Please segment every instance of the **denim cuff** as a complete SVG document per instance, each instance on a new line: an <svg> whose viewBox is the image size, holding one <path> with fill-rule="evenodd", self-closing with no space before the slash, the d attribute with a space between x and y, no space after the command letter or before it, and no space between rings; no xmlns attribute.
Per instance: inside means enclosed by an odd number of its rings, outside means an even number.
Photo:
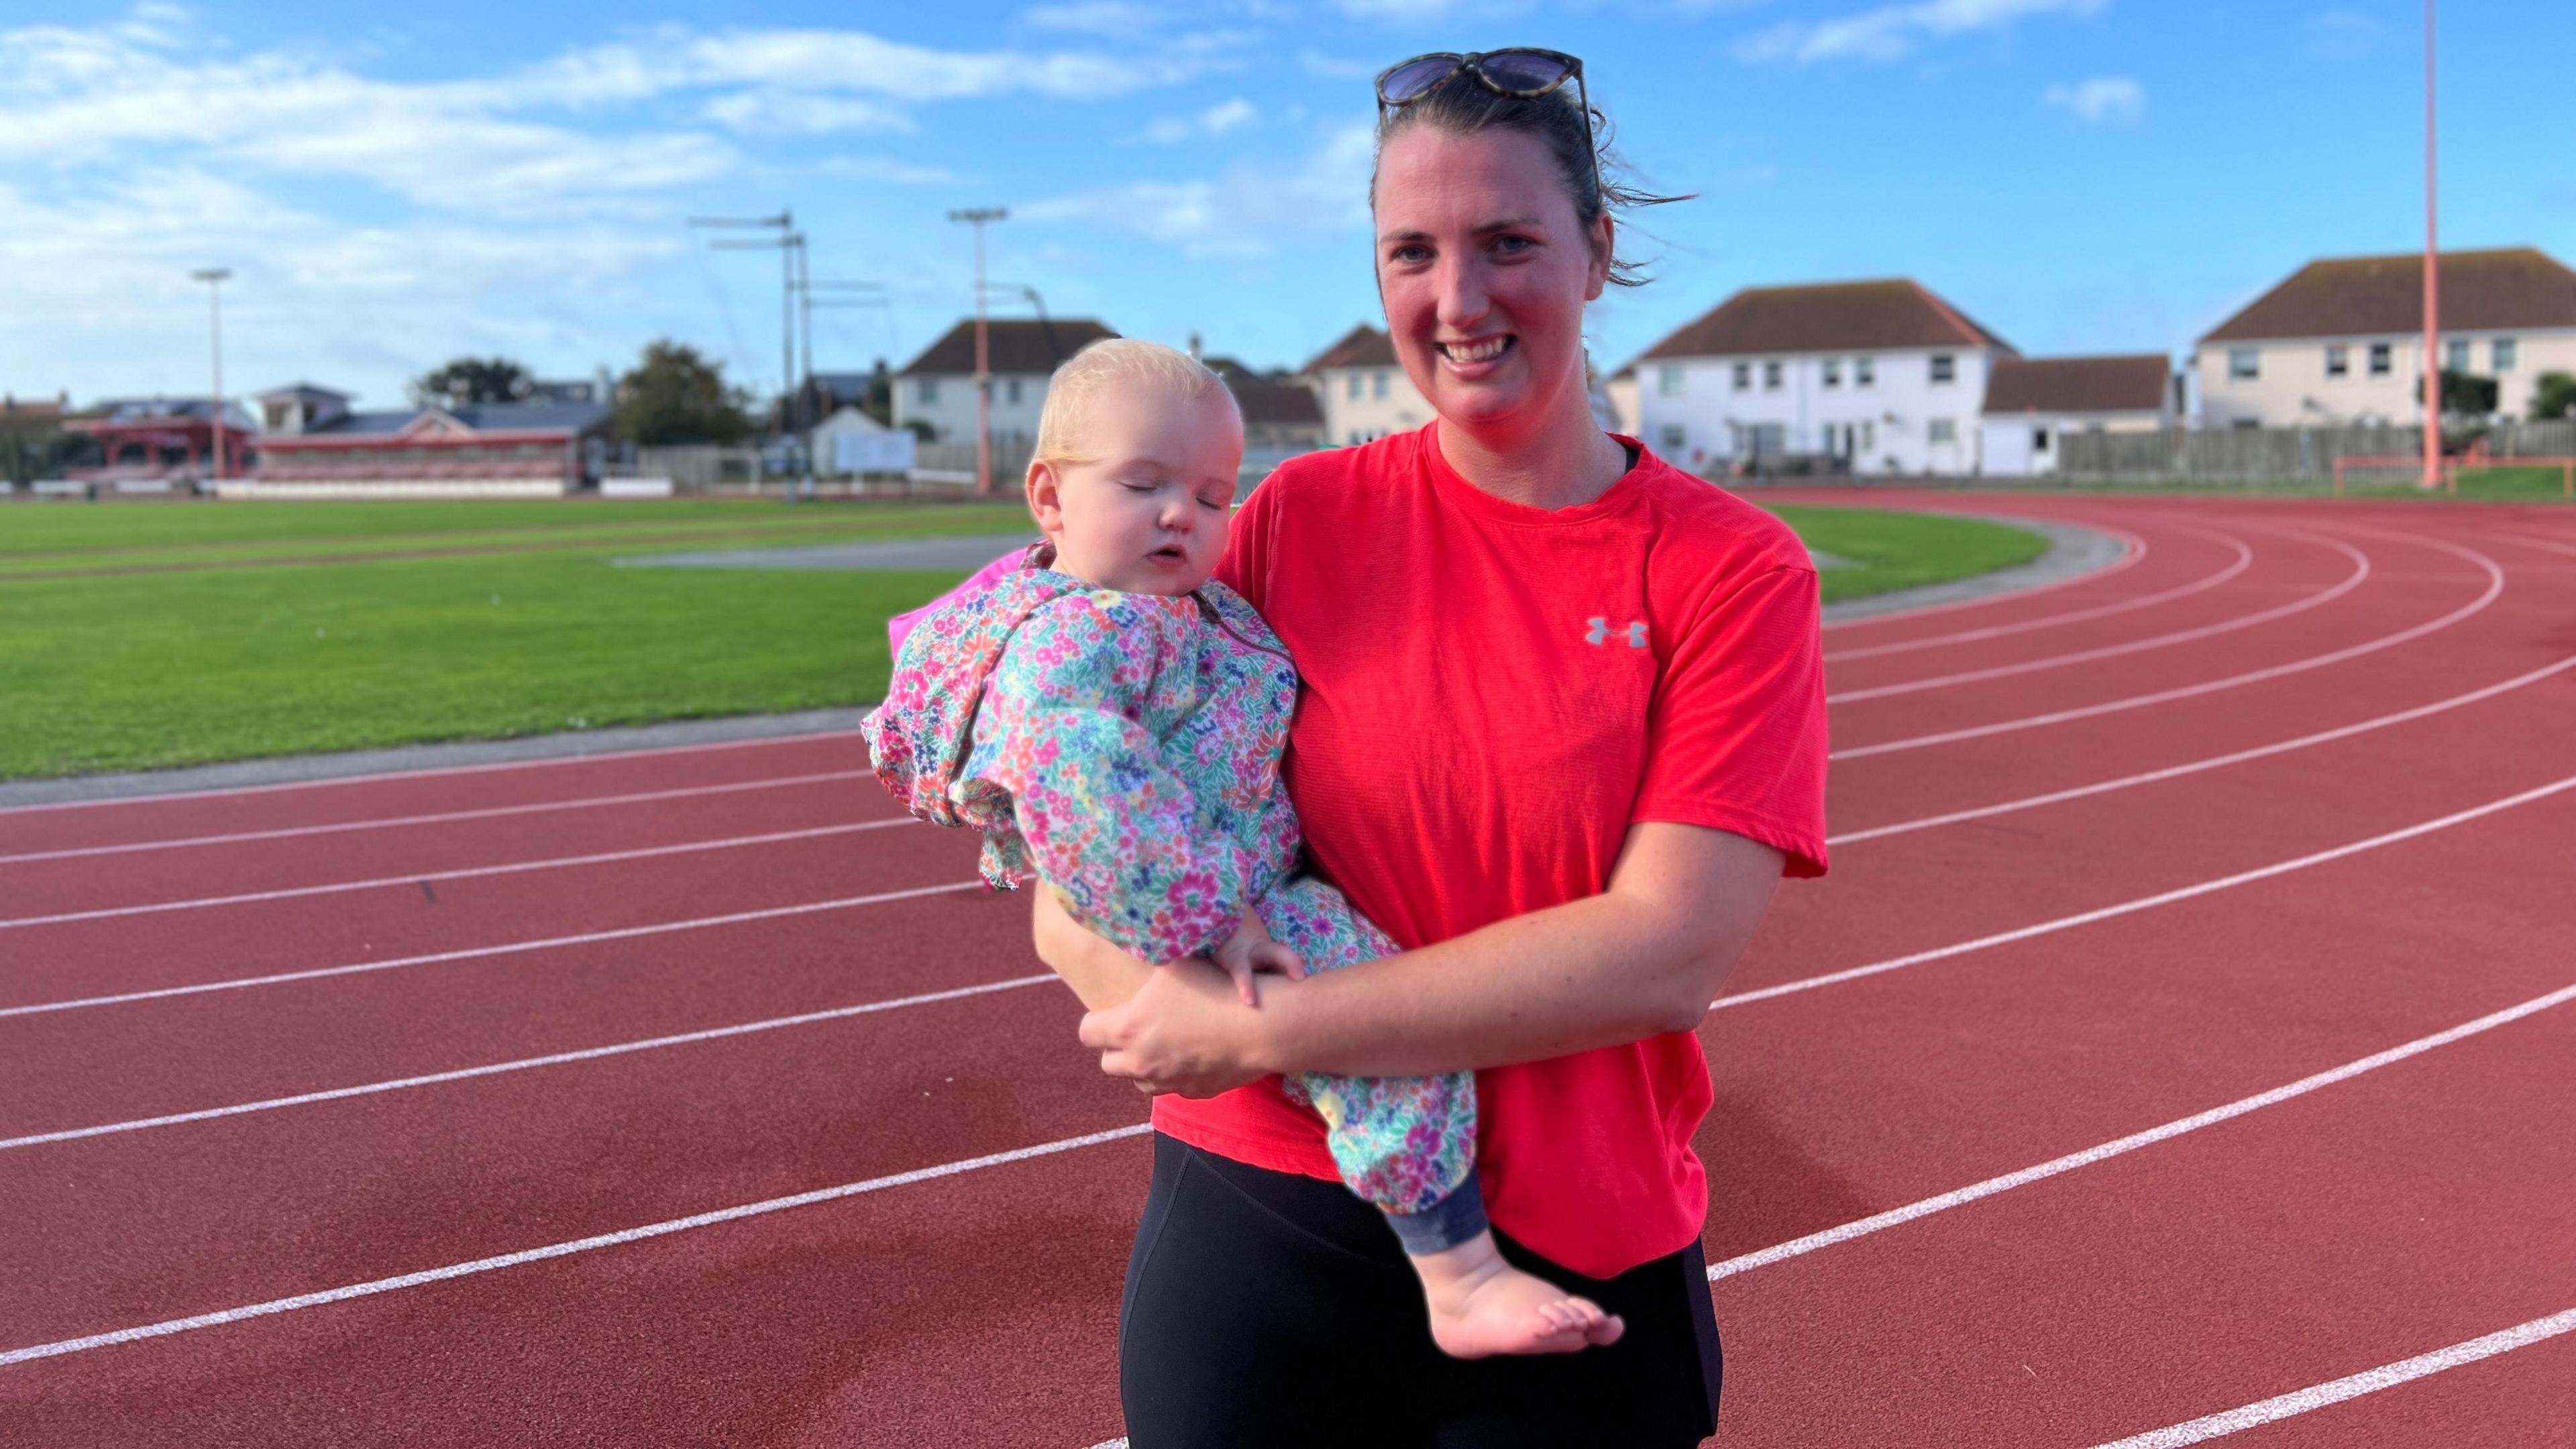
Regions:
<svg viewBox="0 0 2576 1449"><path fill-rule="evenodd" d="M1418 1256L1444 1251L1470 1241L1488 1230L1489 1224L1476 1174L1471 1170L1461 1185L1442 1200L1421 1211L1409 1213L1387 1212L1385 1217L1407 1255Z"/></svg>

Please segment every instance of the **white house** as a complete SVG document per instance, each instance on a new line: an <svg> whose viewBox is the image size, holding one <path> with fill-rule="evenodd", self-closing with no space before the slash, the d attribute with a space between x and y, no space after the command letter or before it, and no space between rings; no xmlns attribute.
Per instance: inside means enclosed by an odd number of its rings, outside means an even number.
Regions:
<svg viewBox="0 0 2576 1449"><path fill-rule="evenodd" d="M2026 476L2057 472L2063 438L2070 433L2151 431L2176 425L2172 368L2163 353L2049 358L1997 357L1992 364L1980 423L1982 472L1993 475Z"/></svg>
<svg viewBox="0 0 2576 1449"><path fill-rule="evenodd" d="M993 446L1002 455L1025 450L1034 443L1039 415L1052 374L1065 360L1093 341L1117 335L1099 321L1081 318L1029 319L992 319L987 325ZM893 395L895 427L902 428L917 420L929 423L935 441L973 444L976 434L977 411L974 319L962 319L896 375Z"/></svg>
<svg viewBox="0 0 2576 1449"><path fill-rule="evenodd" d="M1909 278L1745 289L1647 350L1635 362L1638 424L1643 441L1676 464L1695 470L1762 467L1768 460L1801 456L1860 471L1941 474L1973 473L1978 465L1978 420L1992 361L2018 355L2009 344Z"/></svg>
<svg viewBox="0 0 2576 1449"><path fill-rule="evenodd" d="M2312 261L2202 337L2192 360L2205 427L2291 427L2363 422L2409 423L2421 417L2423 263L2421 253ZM2493 379L2498 383L2498 410L2513 417L2528 414L2538 376L2551 371L2576 372L2576 272L2535 247L2440 253L2437 270L2442 368Z"/></svg>
<svg viewBox="0 0 2576 1449"><path fill-rule="evenodd" d="M1336 446L1350 445L1421 427L1432 419L1432 410L1399 365L1387 333L1361 323L1305 365L1299 372L1316 390L1323 412L1326 444Z"/></svg>

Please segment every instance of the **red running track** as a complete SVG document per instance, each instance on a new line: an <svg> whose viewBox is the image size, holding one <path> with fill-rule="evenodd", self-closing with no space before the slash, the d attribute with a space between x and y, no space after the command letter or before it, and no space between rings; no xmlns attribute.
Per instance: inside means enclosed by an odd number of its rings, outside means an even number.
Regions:
<svg viewBox="0 0 2576 1449"><path fill-rule="evenodd" d="M1730 1368L1720 1446L2576 1444L2576 1153L2565 1067L2576 1051L2576 916L2564 903L2576 775L2576 516L2550 509L1875 495L1870 502L2061 518L2134 536L2121 567L2030 594L1833 626L1835 875L1786 891L1704 1027L1719 1099L1699 1142L1714 1177L1707 1245ZM848 735L0 813L0 1275L0 1442L54 1445L681 1443L1091 1446L1115 1438L1114 1302L1145 1175L1140 1107L1069 1043L1076 1007L1030 959L1018 906L973 892L967 841L899 823Z"/></svg>

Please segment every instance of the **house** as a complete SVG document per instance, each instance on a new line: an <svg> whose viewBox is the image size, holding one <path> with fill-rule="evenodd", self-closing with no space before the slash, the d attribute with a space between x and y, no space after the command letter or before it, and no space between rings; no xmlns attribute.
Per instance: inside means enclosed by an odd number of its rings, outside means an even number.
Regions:
<svg viewBox="0 0 2576 1449"><path fill-rule="evenodd" d="M1312 385L1320 401L1327 444L1350 445L1423 426L1431 420L1432 410L1396 360L1390 337L1384 331L1364 323L1356 326L1299 370Z"/></svg>
<svg viewBox="0 0 2576 1449"><path fill-rule="evenodd" d="M1251 453L1284 453L1312 450L1326 444L1324 413L1314 388L1286 374L1260 374L1231 358L1205 358L1206 365L1224 380L1234 396L1244 424L1246 450Z"/></svg>
<svg viewBox="0 0 2576 1449"><path fill-rule="evenodd" d="M1083 318L993 319L987 323L991 432L994 450L1003 456L1026 451L1034 442L1040 412L1053 372L1065 361L1093 341L1118 335L1099 321ZM928 424L933 442L975 443L977 414L975 320L961 320L896 375L893 424L905 428L917 421Z"/></svg>
<svg viewBox="0 0 2576 1449"><path fill-rule="evenodd" d="M2205 427L2286 427L2414 421L2422 415L2419 380L2423 373L2423 258L2419 253L2312 261L2201 337L2192 361ZM2440 253L2437 268L2443 369L2496 380L2499 412L2527 414L2539 375L2552 371L2576 372L2576 272L2535 247Z"/></svg>
<svg viewBox="0 0 2576 1449"><path fill-rule="evenodd" d="M808 428L835 415L841 408L856 407L866 411L877 398L891 396L891 371L883 359L879 359L871 372L818 372L809 374L800 385L791 407L792 418Z"/></svg>
<svg viewBox="0 0 2576 1449"><path fill-rule="evenodd" d="M382 498L559 496L574 491L596 474L606 448L611 409L598 402L522 402L360 412L325 407L305 412L310 393L346 401L346 395L303 385L260 395L263 413L278 420L279 427L262 435L256 477L217 488L226 497L355 497Z"/></svg>
<svg viewBox="0 0 2576 1449"><path fill-rule="evenodd" d="M261 431L265 433L291 435L317 428L334 419L347 415L352 395L310 383L300 382L256 394Z"/></svg>
<svg viewBox="0 0 2576 1449"><path fill-rule="evenodd" d="M834 475L905 472L914 466L918 439L910 430L889 427L855 404L844 403L807 432L808 455L816 472Z"/></svg>
<svg viewBox="0 0 2576 1449"><path fill-rule="evenodd" d="M1669 460L1694 470L1766 468L1772 460L1801 455L1851 470L1963 475L1978 467L1977 419L1993 361L2019 355L2011 345L1911 278L1747 288L1649 348L1636 360L1638 424L1642 440Z"/></svg>
<svg viewBox="0 0 2576 1449"><path fill-rule="evenodd" d="M1992 475L2031 476L2057 472L2061 440L2067 433L2151 431L2175 426L2174 379L2168 358L2162 353L2042 358L1997 357L1991 366L1980 423L1981 471Z"/></svg>

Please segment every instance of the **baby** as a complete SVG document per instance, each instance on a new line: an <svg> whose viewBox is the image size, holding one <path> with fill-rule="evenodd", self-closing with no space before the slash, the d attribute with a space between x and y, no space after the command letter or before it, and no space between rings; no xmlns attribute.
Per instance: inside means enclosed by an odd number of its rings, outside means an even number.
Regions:
<svg viewBox="0 0 2576 1449"><path fill-rule="evenodd" d="M885 703L864 722L877 775L916 816L983 832L982 874L998 888L1040 881L1079 922L1144 960L1212 957L1256 1007L1255 970L1295 976L1392 955L1401 949L1328 884L1298 870L1300 832L1278 772L1299 682L1285 649L1251 606L1210 576L1223 553L1243 443L1241 419L1223 381L1192 358L1157 344L1114 338L1088 346L1056 374L1043 410L1026 495L1043 537L1019 566L921 616L901 644ZM1470 1073L1416 1079L1291 1075L1285 1089L1321 1114L1342 1181L1383 1213L1425 1285L1434 1341L1452 1356L1568 1352L1617 1340L1621 1320L1504 1260L1488 1225L1474 1169L1475 1091Z"/></svg>

